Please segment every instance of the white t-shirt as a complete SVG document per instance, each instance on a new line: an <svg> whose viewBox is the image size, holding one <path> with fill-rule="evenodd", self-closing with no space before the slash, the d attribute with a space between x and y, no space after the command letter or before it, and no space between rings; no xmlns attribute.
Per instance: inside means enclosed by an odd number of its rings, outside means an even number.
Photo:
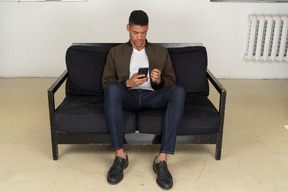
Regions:
<svg viewBox="0 0 288 192"><path fill-rule="evenodd" d="M134 73L138 73L139 68L144 67L150 68L149 67L149 62L148 57L146 53L145 48L140 51L139 51L134 48L133 49L133 50L130 61L129 78L131 78ZM147 76L148 77L148 81L137 87L130 88L133 89L141 89L150 90L154 91L154 90L151 86L149 75L149 70Z"/></svg>

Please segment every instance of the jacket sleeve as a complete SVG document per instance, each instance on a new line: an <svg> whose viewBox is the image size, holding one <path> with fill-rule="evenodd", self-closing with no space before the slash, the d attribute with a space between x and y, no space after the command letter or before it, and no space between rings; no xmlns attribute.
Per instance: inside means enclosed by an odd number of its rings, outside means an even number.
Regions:
<svg viewBox="0 0 288 192"><path fill-rule="evenodd" d="M109 82L117 81L116 73L115 62L113 54L113 49L111 49L108 54L104 68L103 72L102 81L102 86L103 90L104 90L106 86L107 86Z"/></svg>
<svg viewBox="0 0 288 192"><path fill-rule="evenodd" d="M174 71L174 68L171 60L167 49L165 47L165 57L166 61L164 65L163 69L161 73L161 83L159 84L157 84L153 82L151 84L152 88L155 90L167 87L176 84L176 79Z"/></svg>

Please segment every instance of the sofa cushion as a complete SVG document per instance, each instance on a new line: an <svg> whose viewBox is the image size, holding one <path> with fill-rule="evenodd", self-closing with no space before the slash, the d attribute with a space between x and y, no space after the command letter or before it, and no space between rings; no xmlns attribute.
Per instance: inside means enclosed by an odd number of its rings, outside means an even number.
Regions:
<svg viewBox="0 0 288 192"><path fill-rule="evenodd" d="M74 95L96 95L103 94L102 83L102 76L104 67L106 60L107 55L110 49L105 47L83 46L72 46L67 49L66 55L66 62L68 73L68 79L66 85L66 93Z"/></svg>
<svg viewBox="0 0 288 192"><path fill-rule="evenodd" d="M201 96L187 96L186 98L183 117L181 125L178 130L177 135L184 135L203 134L207 134L216 133L219 131L220 119L219 113L207 97ZM145 133L162 134L162 119L164 114L164 110L145 110L147 111L140 112L138 125L140 133Z"/></svg>
<svg viewBox="0 0 288 192"><path fill-rule="evenodd" d="M109 133L106 122L106 119L104 113L104 96L76 96L68 95L61 104L56 110L54 114L53 122L53 126L54 130L61 132L78 133ZM136 129L137 124L136 123L136 114L132 112L124 110L124 128L123 133L134 133Z"/></svg>
<svg viewBox="0 0 288 192"><path fill-rule="evenodd" d="M181 86L185 88L186 92L189 94L207 96L209 95L209 87L207 78L206 74L207 66L207 53L205 47L199 46L194 47L174 48L168 48L169 54L174 67L176 78L176 83Z"/></svg>

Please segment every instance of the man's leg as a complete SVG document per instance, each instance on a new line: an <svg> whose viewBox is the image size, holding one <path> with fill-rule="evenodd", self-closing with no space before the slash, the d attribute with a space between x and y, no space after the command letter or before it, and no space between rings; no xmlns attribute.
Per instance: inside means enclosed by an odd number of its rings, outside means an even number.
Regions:
<svg viewBox="0 0 288 192"><path fill-rule="evenodd" d="M133 107L135 99L130 93L121 83L117 82L109 83L105 89L104 102L104 106L105 114L111 140L112 149L115 150L115 159L113 164L108 173L107 179L110 184L116 184L120 182L123 178L123 171L128 165L128 158L127 153L124 152L123 145L123 132L124 122L123 107L123 103L128 103L128 108Z"/></svg>
<svg viewBox="0 0 288 192"><path fill-rule="evenodd" d="M165 108L165 111L163 119L162 136L160 152L158 156L155 159L153 163L153 169L157 175L157 182L159 186L165 189L170 189L173 185L173 181L172 176L169 171L167 165L167 154L174 154L176 139L177 131L179 126L180 126L183 114L185 98L186 94L184 88L177 86L173 86L156 91L149 96L144 98L143 104L143 108Z"/></svg>
<svg viewBox="0 0 288 192"><path fill-rule="evenodd" d="M166 189L170 189L173 185L173 181L172 176L168 168L167 163L167 154L174 154L175 147L176 141L177 130L181 123L182 118L184 109L185 95L186 95L185 90L181 87L176 86L172 86L169 90L169 97L167 106L164 114L163 121L162 136L160 152L157 158L153 164L153 169L157 175L157 182L160 187Z"/></svg>

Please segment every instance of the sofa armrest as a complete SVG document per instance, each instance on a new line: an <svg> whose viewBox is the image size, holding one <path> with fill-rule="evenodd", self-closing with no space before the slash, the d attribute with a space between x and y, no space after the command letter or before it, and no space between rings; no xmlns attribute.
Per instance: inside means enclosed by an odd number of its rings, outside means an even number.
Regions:
<svg viewBox="0 0 288 192"><path fill-rule="evenodd" d="M52 122L53 116L55 109L55 100L54 95L55 93L67 78L68 76L68 72L66 69L57 79L48 90L48 98L49 108L50 122L52 127Z"/></svg>
<svg viewBox="0 0 288 192"><path fill-rule="evenodd" d="M62 84L67 78L68 77L68 73L67 68L57 79L48 90L48 94L49 92L53 92L53 94L55 93Z"/></svg>
<svg viewBox="0 0 288 192"><path fill-rule="evenodd" d="M227 92L225 88L223 86L218 80L210 71L211 70L207 69L207 77L214 87L218 92L220 94L219 111L220 115L224 117L225 108L226 100L226 96Z"/></svg>
<svg viewBox="0 0 288 192"><path fill-rule="evenodd" d="M207 77L211 83L212 83L215 88L219 93L220 95L222 92L226 92L226 90L223 86L218 80L211 72L208 68L206 72L207 73Z"/></svg>

